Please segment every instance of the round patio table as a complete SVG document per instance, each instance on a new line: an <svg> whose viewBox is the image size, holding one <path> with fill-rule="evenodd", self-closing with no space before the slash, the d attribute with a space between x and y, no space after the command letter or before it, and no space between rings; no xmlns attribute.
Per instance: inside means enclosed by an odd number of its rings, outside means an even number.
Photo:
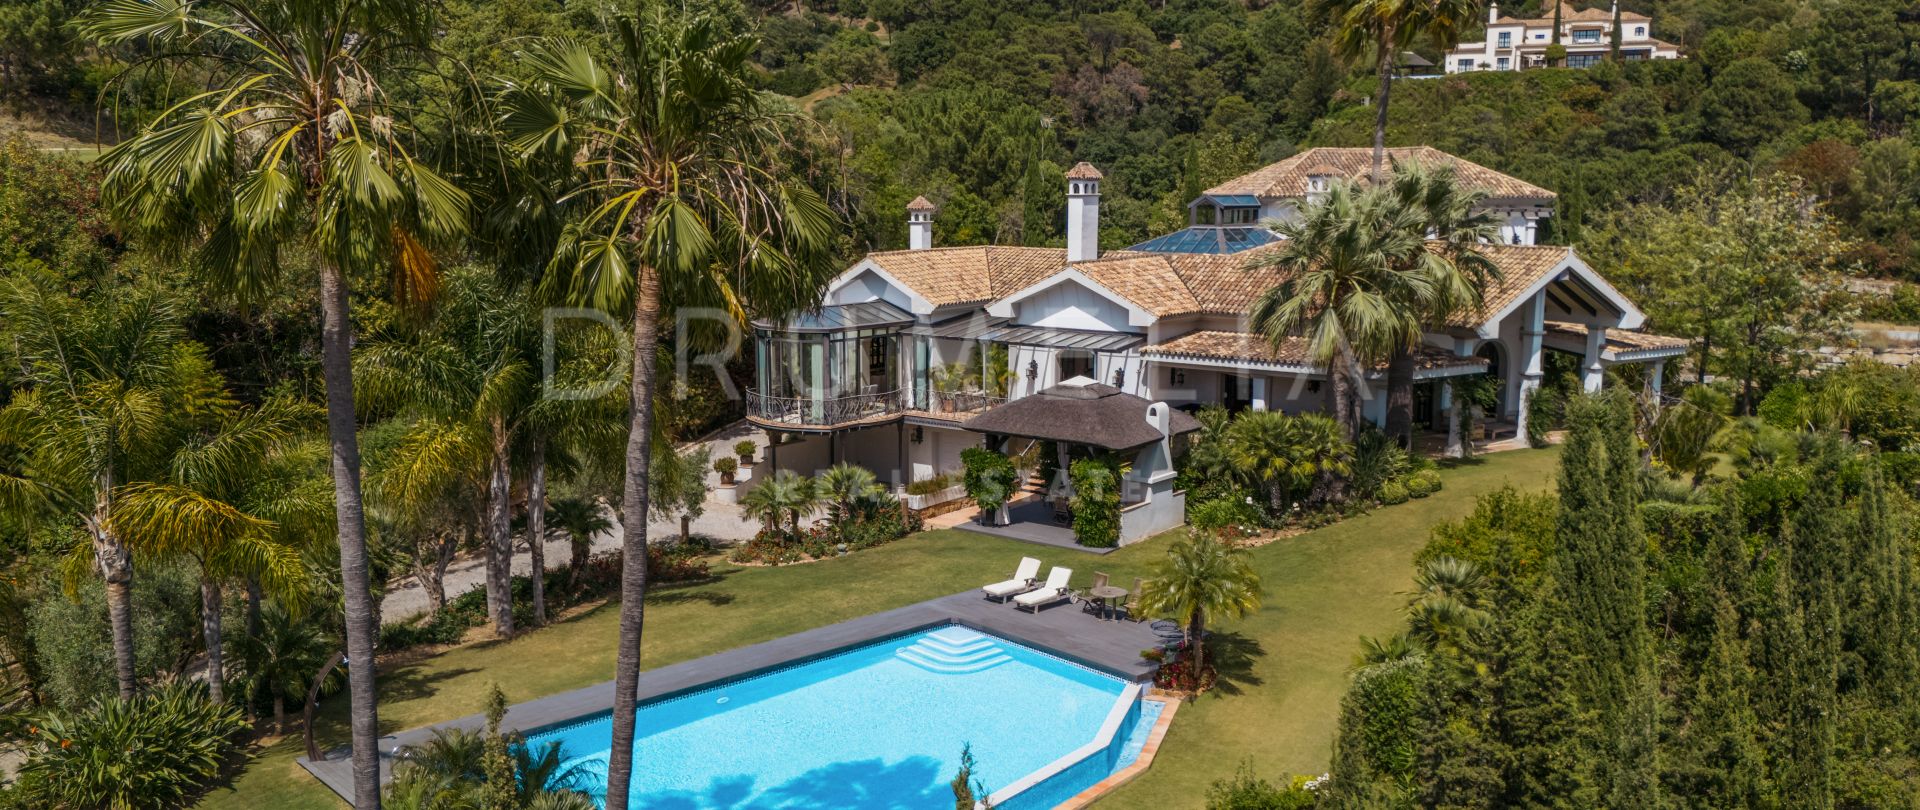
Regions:
<svg viewBox="0 0 1920 810"><path fill-rule="evenodd" d="M1110 585L1104 585L1090 589L1089 596L1099 600L1102 618L1111 620L1113 603L1116 600L1123 599L1129 594L1128 590L1122 587Z"/></svg>

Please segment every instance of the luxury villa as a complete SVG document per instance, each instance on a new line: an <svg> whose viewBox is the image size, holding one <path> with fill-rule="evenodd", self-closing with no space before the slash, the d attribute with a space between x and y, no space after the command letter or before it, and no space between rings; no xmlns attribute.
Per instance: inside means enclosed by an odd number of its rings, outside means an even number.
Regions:
<svg viewBox="0 0 1920 810"><path fill-rule="evenodd" d="M1676 59L1680 56L1678 46L1653 38L1651 17L1639 14L1614 8L1577 10L1562 0L1559 4L1559 43L1565 50L1563 67L1586 68L1603 61L1611 52L1615 14L1620 22L1621 60ZM1548 49L1554 44L1555 16L1549 12L1543 18L1523 19L1500 16L1498 3L1490 4L1485 41L1461 44L1446 54L1443 64L1447 73L1493 70L1505 71L1549 67Z"/></svg>
<svg viewBox="0 0 1920 810"><path fill-rule="evenodd" d="M1083 162L1067 173L1067 247L937 246L931 240L934 205L917 198L907 210L910 249L870 253L832 281L818 307L784 319L755 322L757 380L747 394L749 421L770 434L772 467L812 472L845 460L868 468L898 487L959 468L961 449L1022 438L1077 442L1134 459L1123 492L1123 543L1178 526L1181 494L1173 491L1170 440L1193 421L1177 411L1217 404L1233 409L1320 411L1327 400L1324 369L1309 361L1299 338L1277 346L1250 332L1246 320L1251 301L1281 280L1275 272L1244 269L1249 255L1275 248L1282 239L1260 223L1289 216L1341 179L1364 176L1372 160L1369 149L1315 148L1209 189L1191 204L1189 227L1104 255L1098 247L1101 172ZM1686 342L1642 333L1643 313L1570 247L1535 245L1538 225L1553 212L1555 193L1428 147L1390 149L1394 164L1451 162L1463 182L1488 194L1483 206L1502 220L1501 242L1484 248L1503 273L1479 312L1431 331L1417 359L1416 418L1442 432L1455 425L1447 379L1489 373L1501 381L1499 401L1487 417L1524 436L1526 397L1542 382L1545 351L1577 355L1585 386L1597 390L1612 365L1645 363L1656 381L1666 361L1685 354ZM1385 387L1375 384L1360 391L1367 419L1384 420ZM1006 418L994 412L1023 410L1032 397L1033 418ZM1104 424L1132 408L1134 424Z"/></svg>

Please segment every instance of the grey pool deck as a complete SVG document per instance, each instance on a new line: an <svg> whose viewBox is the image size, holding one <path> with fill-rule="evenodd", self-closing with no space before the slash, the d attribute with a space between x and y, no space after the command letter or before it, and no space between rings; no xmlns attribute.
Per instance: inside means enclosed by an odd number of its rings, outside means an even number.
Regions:
<svg viewBox="0 0 1920 810"><path fill-rule="evenodd" d="M1031 500L1010 507L1008 511L1010 522L1007 526L988 526L972 520L956 525L958 529L1015 540L1099 555L1111 553L1118 548L1094 548L1079 545L1071 528L1054 522L1052 506L1043 500Z"/></svg>
<svg viewBox="0 0 1920 810"><path fill-rule="evenodd" d="M641 702L697 691L712 684L789 666L892 636L955 623L1013 640L1134 682L1150 679L1157 666L1140 658L1140 652L1159 646L1160 641L1147 622L1103 620L1082 609L1078 602L1060 602L1035 614L986 599L975 589L640 673L638 693ZM612 681L511 706L502 724L506 730L528 732L609 712L613 703ZM395 753L404 747L427 741L436 729L483 729L485 716L475 714L448 722L381 737L382 779L390 778ZM352 769L346 748L329 749L320 763L301 757L299 764L342 798L352 801ZM1075 571L1083 581L1091 572Z"/></svg>

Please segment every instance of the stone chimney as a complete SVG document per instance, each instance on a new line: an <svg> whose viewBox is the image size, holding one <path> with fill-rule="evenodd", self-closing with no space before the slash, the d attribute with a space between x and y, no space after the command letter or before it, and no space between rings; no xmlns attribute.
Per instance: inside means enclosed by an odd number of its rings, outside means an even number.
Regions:
<svg viewBox="0 0 1920 810"><path fill-rule="evenodd" d="M909 240L909 249L914 250L926 250L932 246L932 216L936 207L923 196L918 196L907 205Z"/></svg>
<svg viewBox="0 0 1920 810"><path fill-rule="evenodd" d="M1099 256L1099 185L1103 175L1089 163L1081 162L1064 173L1068 183L1067 196L1067 262L1091 261Z"/></svg>

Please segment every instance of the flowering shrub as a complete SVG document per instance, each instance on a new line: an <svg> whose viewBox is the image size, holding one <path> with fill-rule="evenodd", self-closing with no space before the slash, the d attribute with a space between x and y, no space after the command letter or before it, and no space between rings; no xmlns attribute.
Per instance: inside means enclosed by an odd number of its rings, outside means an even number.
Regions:
<svg viewBox="0 0 1920 810"><path fill-rule="evenodd" d="M1196 665L1189 646L1184 642L1171 652L1171 660L1163 660L1155 676L1155 686L1162 689L1197 693L1209 690L1216 682L1217 674L1211 665Z"/></svg>

